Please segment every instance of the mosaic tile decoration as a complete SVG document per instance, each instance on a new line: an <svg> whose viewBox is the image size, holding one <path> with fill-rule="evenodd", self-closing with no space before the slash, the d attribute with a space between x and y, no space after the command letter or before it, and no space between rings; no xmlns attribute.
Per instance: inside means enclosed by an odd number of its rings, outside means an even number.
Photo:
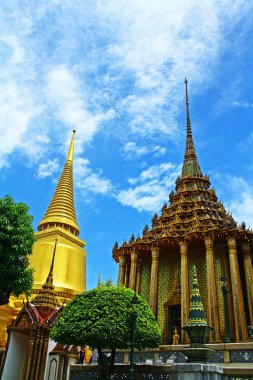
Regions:
<svg viewBox="0 0 253 380"><path fill-rule="evenodd" d="M158 286L158 305L157 320L162 332L163 332L165 325L165 311L164 304L171 298L173 293L175 289L177 278L177 272L179 260L179 253L169 251L171 252L162 252L159 258L159 263Z"/></svg>
<svg viewBox="0 0 253 380"><path fill-rule="evenodd" d="M151 257L149 256L143 258L142 276L141 281L141 295L144 300L148 303L149 299L149 288L150 284L151 268Z"/></svg>
<svg viewBox="0 0 253 380"><path fill-rule="evenodd" d="M239 351L231 351L230 354L230 362L235 363L252 363L253 361L253 351L249 350L245 351L247 350L242 351L243 350Z"/></svg>

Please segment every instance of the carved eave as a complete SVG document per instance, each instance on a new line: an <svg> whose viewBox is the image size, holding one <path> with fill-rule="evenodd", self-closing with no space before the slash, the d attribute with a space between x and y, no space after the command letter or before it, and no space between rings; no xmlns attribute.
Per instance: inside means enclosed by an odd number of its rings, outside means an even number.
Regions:
<svg viewBox="0 0 253 380"><path fill-rule="evenodd" d="M41 315L39 311L33 303L27 301L17 317L13 322L7 329L10 330L24 333L25 334L29 334L31 330L35 330L39 326L43 325L43 327L47 329L51 329L57 321L63 308L63 305L51 311L46 317Z"/></svg>

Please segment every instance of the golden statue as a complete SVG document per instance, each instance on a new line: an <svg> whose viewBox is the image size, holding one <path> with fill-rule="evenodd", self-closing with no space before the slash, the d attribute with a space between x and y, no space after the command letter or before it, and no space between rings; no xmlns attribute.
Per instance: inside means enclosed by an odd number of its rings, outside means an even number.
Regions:
<svg viewBox="0 0 253 380"><path fill-rule="evenodd" d="M180 335L178 333L177 327L176 325L174 329L173 340L173 345L178 345L179 343Z"/></svg>

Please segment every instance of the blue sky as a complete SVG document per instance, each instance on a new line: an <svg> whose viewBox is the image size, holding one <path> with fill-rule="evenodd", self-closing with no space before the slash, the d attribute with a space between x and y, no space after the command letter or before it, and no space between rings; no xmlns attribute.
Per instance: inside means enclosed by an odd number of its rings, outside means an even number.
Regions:
<svg viewBox="0 0 253 380"><path fill-rule="evenodd" d="M188 78L192 128L199 162L203 173L208 173L218 196L238 222L244 221L253 228L253 132L252 128L253 110L253 52L252 45L253 23L253 2L245 0L166 1L156 0L103 0L97 1L79 0L21 1L1 2L0 8L0 170L1 188L0 195L11 194L16 201L25 201L30 207L35 229L43 216L50 201L63 166L73 129L77 129L75 160L75 202L81 237L87 242L87 289L96 286L99 270L104 281L110 277L116 282L117 268L111 257L111 250L116 240L121 243L133 234L141 234L144 226L168 199L168 194L174 187L174 182L181 169L185 145L185 119L184 78Z"/></svg>

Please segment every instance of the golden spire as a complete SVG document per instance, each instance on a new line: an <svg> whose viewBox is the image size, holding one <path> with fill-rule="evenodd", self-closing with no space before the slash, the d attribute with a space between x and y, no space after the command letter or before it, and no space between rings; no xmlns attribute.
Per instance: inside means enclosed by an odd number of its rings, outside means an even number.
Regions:
<svg viewBox="0 0 253 380"><path fill-rule="evenodd" d="M186 99L186 113L187 119L186 121L187 129L186 146L183 166L182 171L182 178L189 177L202 177L202 174L200 169L195 151L192 133L190 118L189 108L188 91L188 86L187 88L188 82L186 78L185 77Z"/></svg>
<svg viewBox="0 0 253 380"><path fill-rule="evenodd" d="M73 185L73 161L74 147L75 129L73 132L72 138L65 165L60 178L55 192L52 200L42 220L39 224L38 228L40 231L46 228L53 226L58 226L67 229L75 235L79 235L79 228L77 223L74 204Z"/></svg>
<svg viewBox="0 0 253 380"><path fill-rule="evenodd" d="M41 291L39 293L32 302L36 307L39 311L42 316L45 316L53 310L59 306L56 295L54 294L53 289L54 291L53 278L53 273L55 254L56 253L57 239L56 240L54 248L53 256L50 268L49 273L45 282L42 287Z"/></svg>
<svg viewBox="0 0 253 380"><path fill-rule="evenodd" d="M53 272L55 256L57 243L57 238L55 241L55 245L53 255L52 261L48 276L47 277L46 281L42 287L44 289L48 289L52 290L54 289L53 280Z"/></svg>

